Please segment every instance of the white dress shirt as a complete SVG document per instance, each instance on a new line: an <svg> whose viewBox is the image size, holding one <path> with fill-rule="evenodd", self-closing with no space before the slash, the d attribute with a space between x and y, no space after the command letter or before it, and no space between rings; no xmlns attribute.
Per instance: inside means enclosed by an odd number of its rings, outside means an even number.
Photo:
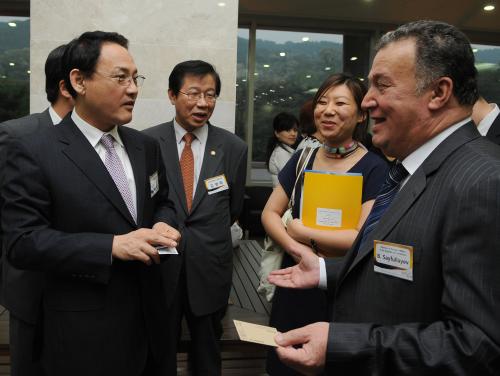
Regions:
<svg viewBox="0 0 500 376"><path fill-rule="evenodd" d="M103 163L105 162L106 148L99 142L104 134L110 134L115 140L114 146L117 154L122 164L128 183L137 217L137 205L136 188L133 170L129 158L119 134L117 125L110 132L104 132L86 122L77 114L75 109L70 116L78 128L96 151Z"/></svg>
<svg viewBox="0 0 500 376"><path fill-rule="evenodd" d="M472 119L469 117L447 128L437 135L428 141L406 157L402 162L403 166L405 167L409 174L402 183L401 188L407 183L410 178L429 156L438 146L442 142L458 129L470 121ZM320 257L319 259L320 269L320 279L318 287L322 289L327 289L327 280L326 267L324 259Z"/></svg>
<svg viewBox="0 0 500 376"><path fill-rule="evenodd" d="M492 109L481 121L477 126L478 130L482 136L486 136L493 122L496 118L496 117L500 115L500 110L497 104L494 103L489 105L493 108Z"/></svg>
<svg viewBox="0 0 500 376"><path fill-rule="evenodd" d="M60 123L62 119L53 108L52 106L49 106L49 114L51 118L53 125L56 125Z"/></svg>
<svg viewBox="0 0 500 376"><path fill-rule="evenodd" d="M197 128L192 132L195 137L191 144L191 148L193 153L194 161L194 174L193 197L194 197L200 174L208 136L208 125L206 124L202 126ZM185 143L183 139L184 135L188 132L181 126L180 126L174 118L173 122L179 159L180 160L181 156Z"/></svg>

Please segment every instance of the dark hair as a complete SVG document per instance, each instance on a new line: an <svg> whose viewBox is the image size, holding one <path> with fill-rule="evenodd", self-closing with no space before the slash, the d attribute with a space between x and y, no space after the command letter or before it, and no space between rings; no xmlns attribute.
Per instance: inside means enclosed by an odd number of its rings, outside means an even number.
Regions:
<svg viewBox="0 0 500 376"><path fill-rule="evenodd" d="M415 64L417 87L417 94L420 93L440 77L449 77L453 82L453 94L461 105L473 105L478 98L477 79L477 71L474 64L474 55L468 39L460 30L453 26L442 22L426 20L407 23L382 36L376 48L376 52L394 42L406 39L414 39L416 47L415 58Z"/></svg>
<svg viewBox="0 0 500 376"><path fill-rule="evenodd" d="M281 112L274 117L273 122L273 132L269 139L267 147L266 158L266 164L269 168L269 161L272 153L274 149L279 142L275 134L275 132L287 131L293 128L297 128L298 122L297 118L293 115L289 113L285 112Z"/></svg>
<svg viewBox="0 0 500 376"><path fill-rule="evenodd" d="M51 104L55 103L59 96L59 82L64 79L64 76L62 68L62 58L66 47L66 43L57 47L50 52L45 63L45 90L47 95L47 99Z"/></svg>
<svg viewBox="0 0 500 376"><path fill-rule="evenodd" d="M212 75L215 81L216 85L216 95L219 96L221 89L221 81L219 75L213 66L209 63L204 61L198 60L190 60L179 63L175 66L170 74L169 79L169 89L177 96L183 84L184 79L186 75L191 75L200 77L208 74Z"/></svg>
<svg viewBox="0 0 500 376"><path fill-rule="evenodd" d="M353 134L353 139L365 145L371 143L371 138L368 132L369 114L361 108L362 101L367 91L366 86L358 79L350 75L343 73L337 73L328 77L321 85L317 91L313 99L313 110L315 109L320 98L330 89L337 86L344 85L349 89L354 99L358 109L358 114L364 114L365 116L364 120L356 125Z"/></svg>
<svg viewBox="0 0 500 376"><path fill-rule="evenodd" d="M310 136L314 134L317 130L314 120L313 100L311 99L304 103L300 110L299 117L299 128L301 133Z"/></svg>
<svg viewBox="0 0 500 376"><path fill-rule="evenodd" d="M101 48L104 43L114 43L128 49L128 40L120 34L113 32L94 31L92 32L86 32L74 39L68 44L64 53L62 61L65 81L67 89L74 99L78 95L71 84L69 75L72 69L79 69L87 78L95 72L95 68L101 53Z"/></svg>

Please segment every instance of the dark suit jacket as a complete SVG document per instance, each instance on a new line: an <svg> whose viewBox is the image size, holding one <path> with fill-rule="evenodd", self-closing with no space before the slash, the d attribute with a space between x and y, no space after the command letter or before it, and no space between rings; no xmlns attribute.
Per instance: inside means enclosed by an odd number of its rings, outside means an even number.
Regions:
<svg viewBox="0 0 500 376"><path fill-rule="evenodd" d="M13 267L6 257L5 252L2 252L1 263L0 298L1 304L5 306L11 313L20 319L34 325L40 316L43 281L42 274L35 272L30 272ZM10 156L7 152L8 145L11 139L39 131L53 125L48 108L43 112L30 115L22 118L6 121L0 125L0 187L3 186L5 167L7 160ZM2 249L2 240L0 235L0 252ZM0 211L2 205L0 197Z"/></svg>
<svg viewBox="0 0 500 376"><path fill-rule="evenodd" d="M486 135L486 137L496 144L500 145L500 115L498 115L493 122L491 126Z"/></svg>
<svg viewBox="0 0 500 376"><path fill-rule="evenodd" d="M437 147L405 184L377 225L357 252L359 237L342 265L328 262L328 286L335 289L335 300L327 352L327 374L345 375L500 375L500 251L500 148L479 135L472 121L456 131ZM373 243L375 239L414 247L413 282L374 272Z"/></svg>
<svg viewBox="0 0 500 376"><path fill-rule="evenodd" d="M159 140L166 169L168 182L171 188L169 198L175 202L179 226L182 236L179 250L183 257L175 257L162 265L163 270L162 274L167 292L175 289L178 283L183 261L187 280L188 296L192 311L199 316L215 312L227 304L232 281L232 257L233 253L230 230L230 226L238 217L242 208L246 175L247 148L244 142L232 133L208 124L208 136L200 174L190 213L188 213L178 155L173 122L167 122L145 130L145 133ZM205 179L221 175L225 175L230 189L209 195L205 186ZM170 296L167 296L167 305L171 304Z"/></svg>
<svg viewBox="0 0 500 376"><path fill-rule="evenodd" d="M68 115L59 126L14 140L9 147L9 159L6 166L6 181L1 194L5 202L1 220L5 231L5 248L12 263L19 268L43 271L45 276L44 303L44 342L42 352L42 362L48 375L139 375L146 361L148 344L160 355L162 351L160 339L156 334L163 334L160 326L165 315L158 267L149 267L139 262L112 260L111 251L114 234L124 234L141 227L151 227L155 222L160 221L175 225L175 210L168 198L168 188L158 142L135 130L121 126L119 131L133 168L137 191L137 225L133 220L116 186L97 153ZM151 197L150 177L158 172L160 190Z"/></svg>

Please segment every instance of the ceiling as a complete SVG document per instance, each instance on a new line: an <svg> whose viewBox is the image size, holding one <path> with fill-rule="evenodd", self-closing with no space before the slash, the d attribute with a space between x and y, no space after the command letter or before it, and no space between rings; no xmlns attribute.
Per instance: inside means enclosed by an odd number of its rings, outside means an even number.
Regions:
<svg viewBox="0 0 500 376"><path fill-rule="evenodd" d="M248 24L254 19L260 27L291 28L303 27L307 29L377 31L383 32L409 21L421 19L437 19L455 25L468 34L469 38L475 43L483 43L500 44L500 0L371 0L239 0L239 6L240 24ZM487 4L495 5L496 9L487 13L483 8Z"/></svg>
<svg viewBox="0 0 500 376"><path fill-rule="evenodd" d="M241 25L248 24L255 20L260 27L303 29L333 31L373 32L374 30L382 32L409 21L420 19L438 19L452 24L463 30L474 43L483 43L500 44L500 0L367 0L239 0L239 16ZM29 0L0 0L0 15L23 16L29 16ZM482 7L487 4L496 4L496 9L491 12L485 12Z"/></svg>
<svg viewBox="0 0 500 376"><path fill-rule="evenodd" d="M30 0L0 0L0 16L4 15L7 16L29 16L29 12Z"/></svg>

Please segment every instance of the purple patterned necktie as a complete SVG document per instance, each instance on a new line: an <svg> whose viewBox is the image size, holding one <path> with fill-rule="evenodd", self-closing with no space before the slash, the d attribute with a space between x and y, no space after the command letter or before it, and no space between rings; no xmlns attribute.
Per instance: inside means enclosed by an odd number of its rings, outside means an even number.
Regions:
<svg viewBox="0 0 500 376"><path fill-rule="evenodd" d="M137 222L137 217L132 196L123 166L116 152L114 145L115 140L113 136L109 134L104 134L101 138L100 142L104 147L106 151L104 163L106 167L117 187L127 207L135 222Z"/></svg>

